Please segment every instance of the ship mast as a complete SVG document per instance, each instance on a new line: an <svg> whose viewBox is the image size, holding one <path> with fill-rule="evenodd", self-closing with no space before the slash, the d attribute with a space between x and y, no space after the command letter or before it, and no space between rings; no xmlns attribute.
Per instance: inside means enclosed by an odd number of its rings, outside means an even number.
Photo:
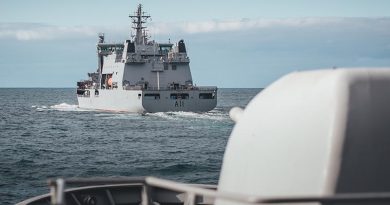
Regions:
<svg viewBox="0 0 390 205"><path fill-rule="evenodd" d="M151 17L150 15L145 15L145 12L142 12L142 5L140 4L139 3L137 11L132 15L128 16L132 19L133 26L132 28L136 30L136 34L134 40L134 41L137 45L142 44L146 44L147 42L147 36L145 30L143 29L147 28L143 26L143 23L146 23L147 19Z"/></svg>

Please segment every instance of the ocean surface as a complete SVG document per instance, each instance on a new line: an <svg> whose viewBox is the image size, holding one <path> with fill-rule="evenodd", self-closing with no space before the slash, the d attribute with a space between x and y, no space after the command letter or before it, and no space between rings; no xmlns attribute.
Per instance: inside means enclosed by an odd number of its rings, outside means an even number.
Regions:
<svg viewBox="0 0 390 205"><path fill-rule="evenodd" d="M75 96L75 89L51 89L45 88L39 89L1 88L0 93L0 204L13 204L34 196L49 192L46 182L47 178L66 177L125 176L147 176L151 175L183 182L196 183L217 184L225 147L234 124L228 115L229 110L235 106L244 107L262 89L218 89L218 106L213 110L206 113L179 112L157 113L143 115L126 113L115 113L80 110L77 106L77 100Z"/></svg>

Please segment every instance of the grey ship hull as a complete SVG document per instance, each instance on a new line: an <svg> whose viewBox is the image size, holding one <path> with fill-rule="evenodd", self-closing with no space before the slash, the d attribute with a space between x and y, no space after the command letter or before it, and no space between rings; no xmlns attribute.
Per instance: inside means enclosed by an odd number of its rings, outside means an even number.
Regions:
<svg viewBox="0 0 390 205"><path fill-rule="evenodd" d="M182 90L98 90L98 94L94 95L96 90L92 89L88 89L83 95L78 95L79 108L85 109L124 112L143 113L148 112L152 113L157 112L182 111L191 112L206 112L215 108L217 104L217 90L215 89Z"/></svg>

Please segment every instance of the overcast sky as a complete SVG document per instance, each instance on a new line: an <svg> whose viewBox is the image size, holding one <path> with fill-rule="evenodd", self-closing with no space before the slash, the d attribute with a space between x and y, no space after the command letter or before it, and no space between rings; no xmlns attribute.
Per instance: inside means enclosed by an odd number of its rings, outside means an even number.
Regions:
<svg viewBox="0 0 390 205"><path fill-rule="evenodd" d="M286 73L299 70L340 67L390 66L390 1L380 0L336 0L318 1L314 0L224 1L185 1L181 0L151 1L142 1L118 0L114 1L38 0L31 1L11 0L0 0L0 87L75 87L77 81L87 77L86 73L96 71L96 49L97 33L104 32L108 41L119 42L130 37L130 20L127 15L134 12L139 2L144 5L144 10L152 16L152 21L147 24L152 38L160 42L185 40L191 61L191 66L194 82L198 85L216 85L220 87L264 87Z"/></svg>

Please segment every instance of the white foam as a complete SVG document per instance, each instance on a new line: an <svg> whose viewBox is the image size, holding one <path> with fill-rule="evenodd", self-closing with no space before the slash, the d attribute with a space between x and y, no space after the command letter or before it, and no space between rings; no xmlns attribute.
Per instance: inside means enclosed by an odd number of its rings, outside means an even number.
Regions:
<svg viewBox="0 0 390 205"><path fill-rule="evenodd" d="M93 116L100 117L108 119L136 119L142 117L139 113L97 113Z"/></svg>
<svg viewBox="0 0 390 205"><path fill-rule="evenodd" d="M59 104L50 106L50 110L51 109L62 111L79 111L78 106L79 105L73 105L65 103L63 103Z"/></svg>
<svg viewBox="0 0 390 205"><path fill-rule="evenodd" d="M31 107L36 109L36 110L41 112L42 111L43 111L47 110L47 106L35 105L31 106Z"/></svg>
<svg viewBox="0 0 390 205"><path fill-rule="evenodd" d="M228 120L229 118L227 113L219 112L221 111L211 112L201 113L189 112L185 112L179 111L181 112L166 112L148 113L147 115L155 116L163 118L170 120L179 120L184 118L191 119L201 119L220 120Z"/></svg>
<svg viewBox="0 0 390 205"><path fill-rule="evenodd" d="M170 112L158 112L156 113L146 113L146 115L159 117L162 118L170 120L177 120L177 117L173 116L174 115Z"/></svg>
<svg viewBox="0 0 390 205"><path fill-rule="evenodd" d="M198 119L215 120L219 121L226 120L230 120L228 113L220 110L215 109L206 113L184 112L183 111L177 112L167 112L147 113L144 115L149 116L153 116L166 119L175 121L185 119L192 119L196 120ZM92 110L87 110L79 108L77 104L60 103L55 105L50 106L40 105L34 105L30 107L35 108L40 112L48 110L65 111L94 111ZM145 117L138 113L125 113L105 112L102 113L100 112L93 115L97 116L95 117L100 117L114 119L133 119L142 118Z"/></svg>
<svg viewBox="0 0 390 205"><path fill-rule="evenodd" d="M80 109L79 110L78 105L69 104L65 103L62 103L58 104L49 106L43 105L32 105L31 107L36 109L36 110L41 112L42 111L52 110L63 111L85 111L87 110Z"/></svg>

